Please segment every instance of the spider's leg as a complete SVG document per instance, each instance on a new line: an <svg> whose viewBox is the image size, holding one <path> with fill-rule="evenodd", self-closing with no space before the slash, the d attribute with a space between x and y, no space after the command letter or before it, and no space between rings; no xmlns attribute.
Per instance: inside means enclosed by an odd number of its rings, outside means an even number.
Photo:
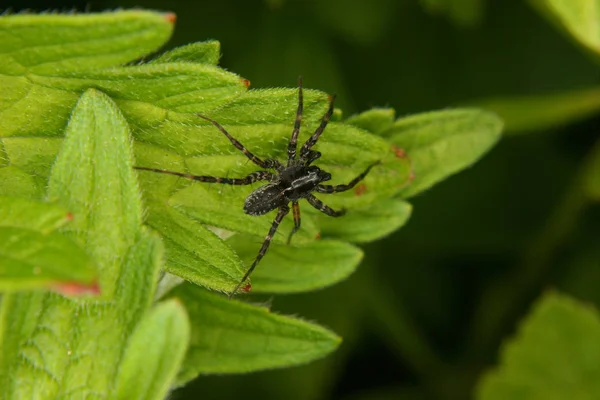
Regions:
<svg viewBox="0 0 600 400"><path fill-rule="evenodd" d="M326 205L316 197L310 194L308 194L305 198L314 208L330 216L334 217L338 217L344 215L346 211L343 209L338 211L333 209Z"/></svg>
<svg viewBox="0 0 600 400"><path fill-rule="evenodd" d="M237 140L226 131L225 128L216 121L205 116L197 113L197 116L205 120L210 122L222 132L238 150L245 154L247 158L257 165L261 167L266 169L275 167L269 160L265 161L261 159L253 154L248 150Z"/></svg>
<svg viewBox="0 0 600 400"><path fill-rule="evenodd" d="M327 111L323 116L321 122L319 126L313 134L304 144L301 149L300 154L301 157L305 157L312 146L316 144L320 136L323 132L327 125L333 113L334 109L334 105L335 95L333 95L330 100L329 107Z"/></svg>
<svg viewBox="0 0 600 400"><path fill-rule="evenodd" d="M337 185L322 185L320 184L316 186L315 191L322 193L333 193L346 191L352 188L366 176L372 168L381 163L378 161L366 167L368 168L347 184Z"/></svg>
<svg viewBox="0 0 600 400"><path fill-rule="evenodd" d="M321 157L321 153L317 151L312 150L308 150L308 151L305 157L305 165L307 166L309 165L316 160Z"/></svg>
<svg viewBox="0 0 600 400"><path fill-rule="evenodd" d="M256 266L266 253L268 249L271 242L272 238L276 232L278 227L280 223L289 211L289 207L286 205L281 206L263 243L256 258L250 267L246 272L241 280L228 297L231 299L244 283L254 270Z"/></svg>
<svg viewBox="0 0 600 400"><path fill-rule="evenodd" d="M287 165L290 166L292 161L296 159L297 145L297 141L300 129L303 111L303 103L302 80L301 75L298 79L298 105L294 127L290 140L288 144L288 161Z"/></svg>
<svg viewBox="0 0 600 400"><path fill-rule="evenodd" d="M300 209L298 201L293 201L292 203L292 207L294 222L294 227L288 237L287 242L288 246L290 244L292 236L300 229L301 225L301 220Z"/></svg>
<svg viewBox="0 0 600 400"><path fill-rule="evenodd" d="M134 167L135 169L148 171L165 174L173 175L196 181L211 183L217 183L233 185L248 185L255 182L263 180L270 180L274 178L274 174L267 171L258 171L250 174L243 178L227 178L208 176L200 176L153 168L139 167Z"/></svg>

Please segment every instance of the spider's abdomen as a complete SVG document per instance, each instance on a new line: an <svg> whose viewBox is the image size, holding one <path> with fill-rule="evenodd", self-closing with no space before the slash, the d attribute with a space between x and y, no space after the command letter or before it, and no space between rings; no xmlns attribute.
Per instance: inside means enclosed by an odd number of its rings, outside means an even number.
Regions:
<svg viewBox="0 0 600 400"><path fill-rule="evenodd" d="M285 198L284 193L278 184L272 183L263 186L253 191L246 199L244 205L244 212L247 214L256 216L265 214L283 205L287 204L289 200Z"/></svg>

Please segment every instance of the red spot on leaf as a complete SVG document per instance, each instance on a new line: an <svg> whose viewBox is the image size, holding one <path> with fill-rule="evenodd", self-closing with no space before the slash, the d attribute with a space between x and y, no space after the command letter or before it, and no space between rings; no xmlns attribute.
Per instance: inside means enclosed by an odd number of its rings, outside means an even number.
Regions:
<svg viewBox="0 0 600 400"><path fill-rule="evenodd" d="M393 144L392 149L397 157L400 158L406 158L407 156L407 155L404 149L401 148L394 145Z"/></svg>
<svg viewBox="0 0 600 400"><path fill-rule="evenodd" d="M67 213L66 218L68 221L72 221L74 217L72 213Z"/></svg>
<svg viewBox="0 0 600 400"><path fill-rule="evenodd" d="M164 16L165 20L173 24L176 22L177 18L176 14L174 13L165 13Z"/></svg>
<svg viewBox="0 0 600 400"><path fill-rule="evenodd" d="M320 232L317 232L316 236L314 237L318 240L322 239L320 238L322 237Z"/></svg>
<svg viewBox="0 0 600 400"><path fill-rule="evenodd" d="M367 190L367 188L365 184L363 183L364 184L359 184L355 189L354 191L356 196L362 196Z"/></svg>
<svg viewBox="0 0 600 400"><path fill-rule="evenodd" d="M247 79L243 79L241 80L243 85L247 88L249 88L251 84L251 82Z"/></svg>
<svg viewBox="0 0 600 400"><path fill-rule="evenodd" d="M240 292L244 292L245 293L250 292L252 287L251 283L247 283L247 284L241 287L240 288Z"/></svg>
<svg viewBox="0 0 600 400"><path fill-rule="evenodd" d="M67 296L71 296L92 295L96 296L100 294L100 288L98 283L99 282L95 281L89 284L84 284L77 282L64 282L58 283L52 286L53 290L59 293Z"/></svg>
<svg viewBox="0 0 600 400"><path fill-rule="evenodd" d="M415 175L412 162L405 150L397 146L393 145L392 144L392 149L395 154L397 158L407 160L410 164L410 170L407 182L407 185L415 179Z"/></svg>

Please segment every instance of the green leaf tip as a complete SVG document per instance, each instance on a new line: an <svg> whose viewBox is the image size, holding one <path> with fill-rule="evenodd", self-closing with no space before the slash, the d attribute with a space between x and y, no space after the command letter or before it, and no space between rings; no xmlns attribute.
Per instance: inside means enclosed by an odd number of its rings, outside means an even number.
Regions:
<svg viewBox="0 0 600 400"><path fill-rule="evenodd" d="M180 383L188 381L199 374L222 373L241 373L303 364L323 357L337 348L341 341L339 337L327 329L311 323L296 319L271 313L268 309L229 299L184 283L171 292L171 296L178 298L184 303L189 315L192 328L190 346L178 378Z"/></svg>
<svg viewBox="0 0 600 400"><path fill-rule="evenodd" d="M128 248L136 241L142 221L141 199L132 166L131 141L127 123L112 100L98 90L90 89L83 94L74 109L67 128L62 148L53 167L49 182L48 197L67 207L74 215L73 223L69 227L86 246L91 255L98 263L100 270L101 285L103 292L111 293L118 274L118 262L125 254Z"/></svg>
<svg viewBox="0 0 600 400"><path fill-rule="evenodd" d="M9 196L0 196L0 226L5 227L10 227L27 229L39 232L43 234L47 234L65 225L73 219L73 215L64 208L56 204L25 199L19 197Z"/></svg>
<svg viewBox="0 0 600 400"><path fill-rule="evenodd" d="M553 292L548 292L540 299L522 325L517 336L502 349L501 366L489 373L480 383L476 397L481 400L510 399L539 399L556 400L570 398L594 399L600 397L600 330L600 316L597 310L568 296ZM577 398L576 393L585 394Z"/></svg>
<svg viewBox="0 0 600 400"><path fill-rule="evenodd" d="M411 158L414 171L414 179L412 183L400 192L401 197L406 198L413 196L431 187L436 183L474 163L498 141L503 128L503 122L494 114L479 109L456 109L449 110L429 112L398 119L391 127L381 134L398 147L399 155L406 153Z"/></svg>
<svg viewBox="0 0 600 400"><path fill-rule="evenodd" d="M96 276L96 270L95 266L82 249L66 237L57 232L52 232L45 234L25 228L0 227L0 291L11 291L29 289L42 287L53 288L65 294L73 295L88 291L94 294L98 293L97 285L93 283Z"/></svg>
<svg viewBox="0 0 600 400"><path fill-rule="evenodd" d="M408 220L412 212L412 205L400 199L386 199L363 208L351 210L341 219L328 218L325 216L319 216L318 222L321 229L321 233L324 238L331 237L339 240L343 240L356 243L364 243L374 241L382 238L401 228Z"/></svg>
<svg viewBox="0 0 600 400"><path fill-rule="evenodd" d="M184 358L190 335L190 324L184 307L178 299L171 299L160 303L145 316L137 326L130 339L121 363L117 382L116 399L129 400L163 399L169 390ZM139 371L143 365L143 374Z"/></svg>
<svg viewBox="0 0 600 400"><path fill-rule="evenodd" d="M0 73L13 77L26 74L51 75L58 71L62 74L79 71L120 65L137 59L156 50L167 41L173 30L174 14L137 10L82 14L27 14L5 15L0 17L0 51L3 55L4 62L0 66ZM80 41L83 36L86 40Z"/></svg>
<svg viewBox="0 0 600 400"><path fill-rule="evenodd" d="M57 205L13 197L0 196L0 291L12 291L39 288L50 288L67 295L76 295L84 293L98 294L99 289L96 282L97 272L94 264L77 244L55 231L72 220L72 214Z"/></svg>
<svg viewBox="0 0 600 400"><path fill-rule="evenodd" d="M600 52L600 37L598 34L600 27L600 11L596 2L588 0L531 0L530 3L534 5L539 11L553 23L587 49L595 53L596 57Z"/></svg>
<svg viewBox="0 0 600 400"><path fill-rule="evenodd" d="M373 109L365 111L359 114L350 117L344 122L366 130L374 134L379 135L387 129L393 124L395 117L395 110L391 108L373 108Z"/></svg>
<svg viewBox="0 0 600 400"><path fill-rule="evenodd" d="M188 62L195 63L217 65L220 58L220 42L212 40L202 42L194 43L178 47L172 50L165 52L150 62L157 63Z"/></svg>
<svg viewBox="0 0 600 400"><path fill-rule="evenodd" d="M252 293L292 293L320 289L338 282L346 278L356 270L363 257L363 252L358 248L347 243L333 240L323 240L300 246L292 246L284 244L272 244L269 251L261 261L260 266L251 276L252 288ZM235 235L226 242L233 247L247 265L251 264L258 251L258 243L243 235Z"/></svg>

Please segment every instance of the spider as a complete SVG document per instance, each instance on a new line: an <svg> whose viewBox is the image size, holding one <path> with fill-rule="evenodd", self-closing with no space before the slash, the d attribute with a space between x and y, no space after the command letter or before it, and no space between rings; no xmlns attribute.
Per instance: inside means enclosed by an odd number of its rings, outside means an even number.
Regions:
<svg viewBox="0 0 600 400"><path fill-rule="evenodd" d="M326 185L321 183L331 179L331 174L311 164L321 157L321 153L311 149L317 142L333 114L335 95L330 97L329 106L318 127L312 135L302 146L298 155L297 146L303 111L303 102L302 79L298 77L298 106L293 129L287 150L287 161L285 165L274 159L261 159L252 153L230 134L216 121L203 115L197 114L201 118L211 123L227 137L231 143L251 161L262 169L252 173L243 178L228 178L208 176L200 176L153 168L133 167L140 170L173 175L202 182L235 185L247 185L260 181L268 181L268 183L251 192L244 202L244 212L249 215L260 216L277 209L277 214L257 256L240 281L229 296L230 298L238 291L254 270L267 251L280 223L290 210L290 201L294 220L294 226L287 239L288 245L293 235L300 229L301 223L299 200L306 199L311 206L329 216L338 217L345 213L344 209L334 210L315 197L312 192L328 194L347 191L360 182L379 161L372 163L360 174L347 184L335 185Z"/></svg>

